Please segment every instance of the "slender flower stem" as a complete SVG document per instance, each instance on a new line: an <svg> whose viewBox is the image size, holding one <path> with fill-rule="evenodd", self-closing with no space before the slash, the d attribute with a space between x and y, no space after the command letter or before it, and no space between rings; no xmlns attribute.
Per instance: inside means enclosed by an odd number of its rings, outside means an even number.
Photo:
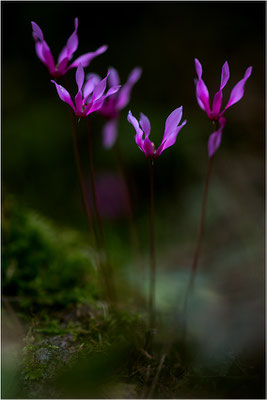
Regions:
<svg viewBox="0 0 267 400"><path fill-rule="evenodd" d="M154 231L154 193L153 164L153 160L149 160L149 169L150 191L150 278L149 301L149 309L150 323L150 327L152 330L154 326L155 312L155 277L156 271L155 254Z"/></svg>
<svg viewBox="0 0 267 400"><path fill-rule="evenodd" d="M182 317L183 319L182 340L184 343L182 351L183 351L182 357L183 357L185 363L187 363L187 353L185 341L186 341L187 319L187 306L190 293L193 288L195 276L197 268L201 243L203 235L204 226L207 202L209 186L212 169L213 161L213 157L209 158L206 176L204 191L201 210L201 214L196 243L193 259L190 277L185 296L184 304L183 309L183 313Z"/></svg>
<svg viewBox="0 0 267 400"><path fill-rule="evenodd" d="M72 130L72 137L73 141L74 153L77 169L79 178L83 201L84 206L88 224L91 233L94 247L96 244L96 235L93 221L92 212L89 200L89 198L85 182L85 179L83 170L81 160L78 143L77 132L77 126L76 126L72 110L69 110L71 122Z"/></svg>
<svg viewBox="0 0 267 400"><path fill-rule="evenodd" d="M203 234L204 225L206 210L207 201L208 193L209 186L212 169L213 161L213 157L211 157L210 159L209 157L207 172L206 176L204 192L203 197L201 212L200 224L199 225L197 239L193 260L191 273L191 277L190 281L192 282L191 285L193 285L194 278L198 263L200 247Z"/></svg>
<svg viewBox="0 0 267 400"><path fill-rule="evenodd" d="M101 244L102 242L102 247L105 253L105 257L106 259L104 263L101 263L102 270L109 298L114 305L116 299L114 282L113 277L113 273L110 262L104 233L101 215L100 215L97 198L95 179L95 173L93 157L92 146L92 138L90 126L90 121L88 118L88 140L89 160L90 174L92 190L93 202L98 224L100 238Z"/></svg>
<svg viewBox="0 0 267 400"><path fill-rule="evenodd" d="M124 181L125 186L127 191L127 196L129 208L129 223L131 232L131 236L135 255L138 256L140 255L140 248L138 236L137 229L134 218L134 213L133 209L134 209L132 201L131 191L130 184L130 180L126 169L121 150L120 149L119 140L117 140L114 146L114 150L115 150L118 163L118 166Z"/></svg>
<svg viewBox="0 0 267 400"><path fill-rule="evenodd" d="M89 198L89 194L87 190L85 176L83 170L79 148L78 141L77 131L77 127L72 110L69 111L71 122L73 143L75 159L77 167L81 190L82 192L83 202L87 218L88 226L92 236L93 246L96 250L96 262L98 266L102 273L102 278L104 281L103 283L107 292L108 299L113 299L114 296L111 295L110 285L106 270L102 264L100 257L100 252L98 240L97 235L97 230L95 226ZM95 184L94 173L91 173L91 179L93 187L95 188ZM90 155L90 165L93 166L89 169L94 172L93 165L93 160ZM94 196L94 205L97 205L95 195L95 190L93 190ZM67 87L69 86L67 78L65 76L65 82ZM90 150L91 148L90 144L89 146Z"/></svg>
<svg viewBox="0 0 267 400"><path fill-rule="evenodd" d="M206 209L208 194L210 180L212 169L213 161L213 157L210 157L208 163L206 178L202 203L201 212L200 222L198 230L197 239L194 253L192 265L190 278L185 298L185 306L184 308L186 309L187 302L189 294L193 286L196 272L199 258L199 253L202 239L203 235L204 225L205 219Z"/></svg>
<svg viewBox="0 0 267 400"><path fill-rule="evenodd" d="M97 244L96 239L96 234L94 225L93 216L90 204L89 197L85 181L86 182L82 166L81 158L79 148L78 142L77 127L74 116L73 111L68 107L70 119L72 134L74 153L75 159L82 195L83 203L85 210L89 231L91 234L94 248ZM67 77L65 74L64 78L65 84L69 90L69 82Z"/></svg>

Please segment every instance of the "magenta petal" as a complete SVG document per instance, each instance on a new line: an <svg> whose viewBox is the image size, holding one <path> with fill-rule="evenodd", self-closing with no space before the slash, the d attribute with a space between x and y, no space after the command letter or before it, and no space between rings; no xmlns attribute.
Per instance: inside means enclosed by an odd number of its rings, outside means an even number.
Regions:
<svg viewBox="0 0 267 400"><path fill-rule="evenodd" d="M94 52L90 52L83 55L77 58L68 68L68 69L76 67L81 63L84 68L88 66L91 61L97 56L103 53L107 50L108 47L105 45L101 47Z"/></svg>
<svg viewBox="0 0 267 400"><path fill-rule="evenodd" d="M43 46L42 49L44 61L47 66L48 67L51 74L53 74L55 71L55 66L54 59L49 47L45 41L42 42Z"/></svg>
<svg viewBox="0 0 267 400"><path fill-rule="evenodd" d="M112 119L109 121L104 125L102 135L103 133L103 146L107 149L111 148L115 142L117 137L117 130L118 120L116 119Z"/></svg>
<svg viewBox="0 0 267 400"><path fill-rule="evenodd" d="M102 108L104 101L104 97L102 97L97 100L93 102L92 102L88 113L87 111L86 114L87 115L93 112L100 110Z"/></svg>
<svg viewBox="0 0 267 400"><path fill-rule="evenodd" d="M106 88L107 80L109 73L108 74L103 80L102 80L97 84L93 92L93 96L92 101L95 101L99 99L103 94Z"/></svg>
<svg viewBox="0 0 267 400"><path fill-rule="evenodd" d="M128 83L135 84L140 78L142 73L142 69L139 67L137 67L133 69L129 75L127 82Z"/></svg>
<svg viewBox="0 0 267 400"><path fill-rule="evenodd" d="M74 99L75 100L76 110L77 111L75 112L82 113L83 103L83 99L82 94L80 89Z"/></svg>
<svg viewBox="0 0 267 400"><path fill-rule="evenodd" d="M140 129L139 124L136 118L132 115L131 111L129 111L127 118L128 122L133 125L134 128L136 132L135 140L140 149L142 150L143 140L143 131Z"/></svg>
<svg viewBox="0 0 267 400"><path fill-rule="evenodd" d="M226 119L223 117L222 116L219 120L220 125L219 129L210 135L208 142L208 151L209 157L212 157L220 146L223 129L224 128L226 123Z"/></svg>
<svg viewBox="0 0 267 400"><path fill-rule="evenodd" d="M56 70L58 74L64 75L66 71L67 66L68 64L69 60L67 57L65 58L57 65Z"/></svg>
<svg viewBox="0 0 267 400"><path fill-rule="evenodd" d="M202 67L198 59L195 59L195 65L197 76L198 74L198 79L196 83L196 95L198 103L199 104L201 108L205 110L208 116L210 116L209 94L209 92L203 80L202 79Z"/></svg>
<svg viewBox="0 0 267 400"><path fill-rule="evenodd" d="M51 80L51 82L55 84L57 90L58 96L59 94L60 99L72 107L72 108L75 112L75 109L69 93L65 88L55 82L56 81Z"/></svg>
<svg viewBox="0 0 267 400"><path fill-rule="evenodd" d="M76 72L76 82L78 87L78 91L81 91L82 86L83 86L85 74L84 75L84 70L81 64L80 64L77 69Z"/></svg>
<svg viewBox="0 0 267 400"><path fill-rule="evenodd" d="M37 39L41 41L45 40L44 39L43 33L41 29L36 23L32 21L31 24L32 24L33 34L34 39L37 40Z"/></svg>
<svg viewBox="0 0 267 400"><path fill-rule="evenodd" d="M117 93L121 87L121 85L119 85L117 86L111 87L108 91L104 97L106 98L107 97L111 96L113 94Z"/></svg>
<svg viewBox="0 0 267 400"><path fill-rule="evenodd" d="M214 155L216 151L219 147L221 142L222 130L223 129L218 129L220 130L216 131L210 135L208 142L208 153L210 158Z"/></svg>
<svg viewBox="0 0 267 400"><path fill-rule="evenodd" d="M92 93L96 86L100 81L101 80L99 76L95 74L88 74L87 76L87 80L84 86L83 91L84 97L85 99Z"/></svg>
<svg viewBox="0 0 267 400"><path fill-rule="evenodd" d="M252 67L248 67L245 73L244 78L237 83L232 90L229 100L223 112L225 112L225 110L237 102L242 98L244 94L244 90L245 84L247 80L250 76L252 72Z"/></svg>
<svg viewBox="0 0 267 400"><path fill-rule="evenodd" d="M205 107L204 108L204 109L209 117L210 115L209 94L208 90L203 80L201 79L197 81L196 88L196 93L197 99L199 104L202 104L201 108Z"/></svg>
<svg viewBox="0 0 267 400"><path fill-rule="evenodd" d="M120 84L120 80L117 70L112 67L109 68L110 73L109 78L108 80L109 84L110 87L115 86L121 85Z"/></svg>
<svg viewBox="0 0 267 400"><path fill-rule="evenodd" d="M222 89L215 94L213 99L212 110L213 116L214 116L220 112L222 101L223 96L222 93Z"/></svg>
<svg viewBox="0 0 267 400"><path fill-rule="evenodd" d="M221 81L220 90L222 90L224 88L228 81L230 76L230 72L228 62L226 61L223 66L222 69L221 77Z"/></svg>
<svg viewBox="0 0 267 400"><path fill-rule="evenodd" d="M131 111L129 111L127 118L128 122L133 125L134 128L137 133L140 129L139 124L136 118L132 115Z"/></svg>
<svg viewBox="0 0 267 400"><path fill-rule="evenodd" d="M163 139L161 144L157 150L156 155L159 156L162 152L162 151L176 143L177 137L180 131L187 122L185 119L182 124L180 126L176 127L174 131L172 131L172 135L171 133L167 138Z"/></svg>
<svg viewBox="0 0 267 400"><path fill-rule="evenodd" d="M174 133L173 132L177 127L182 117L183 108L182 106L176 109L172 112L170 114L167 118L165 124L165 128L163 138L163 140L166 140L170 134Z"/></svg>
<svg viewBox="0 0 267 400"><path fill-rule="evenodd" d="M145 153L146 157L153 157L154 155L154 150L151 142L147 136L144 141L142 146L143 148L143 152Z"/></svg>
<svg viewBox="0 0 267 400"><path fill-rule="evenodd" d="M120 91L118 96L117 107L119 110L123 108L129 103L131 91L133 86L140 78L142 72L141 68L137 67L130 74L127 81L123 86Z"/></svg>
<svg viewBox="0 0 267 400"><path fill-rule="evenodd" d="M46 61L43 55L43 46L42 42L38 41L36 41L35 45L36 53L39 59L40 59L45 65Z"/></svg>
<svg viewBox="0 0 267 400"><path fill-rule="evenodd" d="M141 127L145 134L145 138L147 138L149 136L151 129L150 121L149 120L147 116L146 116L142 113L140 113L140 118L139 122Z"/></svg>
<svg viewBox="0 0 267 400"><path fill-rule="evenodd" d="M78 38L77 34L78 24L78 18L75 18L75 29L71 36L69 38L66 45L61 52L58 59L58 63L60 63L63 59L67 57L69 59L72 57L73 53L77 50L78 44Z"/></svg>
<svg viewBox="0 0 267 400"><path fill-rule="evenodd" d="M199 79L201 79L202 75L202 67L198 59L196 57L195 59L195 66L196 72L198 76Z"/></svg>

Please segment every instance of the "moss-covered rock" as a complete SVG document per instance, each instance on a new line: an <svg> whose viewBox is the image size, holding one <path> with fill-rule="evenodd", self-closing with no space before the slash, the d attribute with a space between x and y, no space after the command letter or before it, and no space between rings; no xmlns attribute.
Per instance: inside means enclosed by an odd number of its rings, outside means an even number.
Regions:
<svg viewBox="0 0 267 400"><path fill-rule="evenodd" d="M99 297L96 269L94 263L94 253L89 243L77 233L69 230L54 227L51 223L37 213L18 205L13 199L7 198L4 203L3 212L3 246L2 271L3 295L17 299L21 307L31 307L35 308L42 305L64 306L79 302L92 302Z"/></svg>

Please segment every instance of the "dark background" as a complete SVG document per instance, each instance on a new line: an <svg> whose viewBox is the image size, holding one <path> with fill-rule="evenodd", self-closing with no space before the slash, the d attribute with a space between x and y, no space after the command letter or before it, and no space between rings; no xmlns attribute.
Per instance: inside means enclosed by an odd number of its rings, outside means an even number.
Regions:
<svg viewBox="0 0 267 400"><path fill-rule="evenodd" d="M188 121L175 146L165 152L157 164L160 193L180 189L191 184L191 180L200 178L206 168L207 140L213 128L196 102L194 83L194 58L198 57L203 66L203 77L212 97L218 89L222 64L228 59L231 76L224 93L225 102L235 83L240 80L249 64L253 66L253 73L246 86L244 98L225 114L228 121L218 159L223 160L225 152L232 161L247 154L262 161L264 152L264 3L250 2L201 3L187 2L132 2L66 2L2 2L2 8L3 160L4 189L12 192L31 205L67 222L65 217L73 213L73 198L77 192L74 188L76 177L72 162L72 153L69 123L66 107L58 98L46 68L36 56L31 31L31 20L39 24L50 47L55 59L73 31L75 16L79 18L79 46L74 58L88 51L93 51L104 43L109 45L108 51L94 60L86 70L105 76L108 66L113 66L119 71L123 84L132 68L138 65L143 68L142 78L134 88L131 102L121 114L120 144L130 167L138 176L139 184L146 186L145 159L133 141L133 129L125 119L129 109L138 117L140 110L150 117L152 128L151 136L159 145L163 132L165 119L172 110L180 105L184 105L184 116ZM96 126L95 130L96 158L101 168L111 168L110 153L101 148L100 133L102 122L100 117L93 115L92 119ZM70 70L68 80L74 80L75 70ZM257 178L263 179L263 163ZM59 205L64 195L64 209Z"/></svg>
<svg viewBox="0 0 267 400"><path fill-rule="evenodd" d="M203 291L202 295L211 296L213 308L197 313L200 324L202 315L214 315L199 334L203 338L207 338L207 330L217 328L219 335L213 335L210 346L212 350L229 346L256 354L262 354L264 302L264 139L265 3L260 2L79 2L2 2L2 185L4 194L13 195L19 203L38 211L60 226L86 230L73 154L72 143L67 106L59 100L46 68L36 56L30 22L34 21L39 24L56 59L74 28L74 18L79 17L79 46L75 56L94 50L105 43L109 46L108 51L94 60L86 70L104 76L109 66L117 68L123 83L134 66L142 66L142 77L133 90L130 104L121 113L119 140L125 165L132 178L132 186L135 190L134 209L142 250L148 251L148 162L133 141L133 129L126 119L129 108L137 118L141 111L150 118L152 128L151 137L158 146L162 137L166 117L176 108L183 104L187 125L182 129L175 145L165 151L155 164L156 242L159 274L166 271L166 286L158 290L159 302L162 306L179 271L187 272L191 262L199 217L204 179L207 166L207 141L213 127L196 102L194 82L195 77L194 58L198 57L203 67L203 77L212 97L219 87L222 64L228 59L231 77L224 91L224 102L228 99L232 88L243 76L247 67L253 65L253 72L246 84L244 98L226 112L227 124L224 130L221 147L216 154L210 190L205 234L199 272L210 281L211 292ZM105 226L110 248L114 258L123 253L127 262L129 242L124 234L128 228L128 220L124 212L106 217ZM106 172L118 173L114 150L105 150L101 143L101 130L103 123L100 116L92 115L91 122L94 138L94 157L99 178ZM80 145L86 150L85 124L80 123ZM115 190L112 201L116 204L121 201ZM100 201L104 205L109 193L104 192ZM70 82L74 81L75 71L68 72ZM84 150L84 163L88 163L88 156Z"/></svg>

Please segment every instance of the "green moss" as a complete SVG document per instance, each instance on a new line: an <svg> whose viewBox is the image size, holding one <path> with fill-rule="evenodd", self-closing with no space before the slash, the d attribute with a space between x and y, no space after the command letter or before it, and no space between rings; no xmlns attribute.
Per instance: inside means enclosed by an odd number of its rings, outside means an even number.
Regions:
<svg viewBox="0 0 267 400"><path fill-rule="evenodd" d="M99 297L96 272L93 260L93 252L90 246L77 233L63 229L55 228L52 224L35 212L18 205L15 201L9 198L4 202L3 229L3 246L2 269L3 295L17 298L21 306L25 308L31 306L35 308L39 306L61 306L81 302L92 302Z"/></svg>

